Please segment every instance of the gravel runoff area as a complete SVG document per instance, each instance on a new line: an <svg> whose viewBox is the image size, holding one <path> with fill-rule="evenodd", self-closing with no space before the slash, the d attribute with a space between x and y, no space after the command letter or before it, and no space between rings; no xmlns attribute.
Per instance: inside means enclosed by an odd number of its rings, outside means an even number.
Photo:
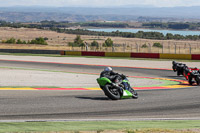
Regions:
<svg viewBox="0 0 200 133"><path fill-rule="evenodd" d="M122 59L116 59L94 58L76 57L53 57L35 56L22 56L4 55L0 55L0 61L1 59L8 60L17 60L30 61L49 62L63 63L82 64L89 64L93 65L93 64L97 65L116 66L120 66L135 67L139 67L156 68L171 69L172 67L172 61L164 61L146 60L140 60ZM196 67L200 68L200 62L181 62L184 63L190 67Z"/></svg>
<svg viewBox="0 0 200 133"><path fill-rule="evenodd" d="M0 68L1 77L0 82L0 86L36 86L59 87L89 87L87 88L94 87L99 87L96 81L96 78L100 77L97 75L81 74L73 73L53 72L44 71L34 70L25 70L6 68ZM131 85L138 86L144 86L151 85L162 84L163 82L159 80L148 79L138 78L129 78ZM87 78L87 83L86 81Z"/></svg>

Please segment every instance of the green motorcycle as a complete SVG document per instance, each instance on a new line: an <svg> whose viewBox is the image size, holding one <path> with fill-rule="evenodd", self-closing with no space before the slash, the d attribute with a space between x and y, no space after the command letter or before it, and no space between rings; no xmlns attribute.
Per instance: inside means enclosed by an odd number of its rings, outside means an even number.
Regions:
<svg viewBox="0 0 200 133"><path fill-rule="evenodd" d="M137 99L138 97L138 95L136 91L131 87L129 82L126 76L122 74L123 75L117 75L117 76L114 82L113 82L109 79L105 77L101 77L97 79L97 81L100 87L104 92L107 97L113 100L117 100L121 99L132 98Z"/></svg>

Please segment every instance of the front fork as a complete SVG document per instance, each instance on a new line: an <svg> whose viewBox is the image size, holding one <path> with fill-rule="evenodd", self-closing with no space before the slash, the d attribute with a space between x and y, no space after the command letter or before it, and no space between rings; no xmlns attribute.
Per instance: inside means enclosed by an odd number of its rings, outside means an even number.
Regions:
<svg viewBox="0 0 200 133"><path fill-rule="evenodd" d="M126 91L127 89L129 92L130 85L126 82L122 82Z"/></svg>

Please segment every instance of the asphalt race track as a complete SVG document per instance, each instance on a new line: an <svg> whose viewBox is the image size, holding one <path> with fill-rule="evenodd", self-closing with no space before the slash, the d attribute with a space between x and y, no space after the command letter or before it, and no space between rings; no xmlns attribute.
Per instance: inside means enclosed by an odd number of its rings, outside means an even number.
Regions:
<svg viewBox="0 0 200 133"><path fill-rule="evenodd" d="M63 90L55 91L38 91L22 90L24 91L16 90L0 90L0 121L25 120L23 121L64 120L133 120L172 119L200 119L200 88L196 86L190 86L192 87L164 90L138 90L139 98L137 99L129 99L114 101L108 99L103 92L98 90L86 91L61 91ZM64 64L30 62L12 61L0 61L0 67L13 67L37 69L46 69L54 71L68 71L77 72L100 73L104 67L100 66ZM177 77L173 71L165 70L157 70L137 68L129 68L115 67L114 70L118 72L123 73L129 76L141 76L158 77L174 79L185 79L182 77Z"/></svg>

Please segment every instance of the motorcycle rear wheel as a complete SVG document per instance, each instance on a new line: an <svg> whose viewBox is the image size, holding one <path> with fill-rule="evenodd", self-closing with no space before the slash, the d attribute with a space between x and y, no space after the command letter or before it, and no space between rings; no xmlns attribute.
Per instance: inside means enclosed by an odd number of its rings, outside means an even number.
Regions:
<svg viewBox="0 0 200 133"><path fill-rule="evenodd" d="M106 96L108 96L110 99L115 100L119 100L120 98L120 93L118 89L116 88L115 88L109 84L106 84L103 89Z"/></svg>

